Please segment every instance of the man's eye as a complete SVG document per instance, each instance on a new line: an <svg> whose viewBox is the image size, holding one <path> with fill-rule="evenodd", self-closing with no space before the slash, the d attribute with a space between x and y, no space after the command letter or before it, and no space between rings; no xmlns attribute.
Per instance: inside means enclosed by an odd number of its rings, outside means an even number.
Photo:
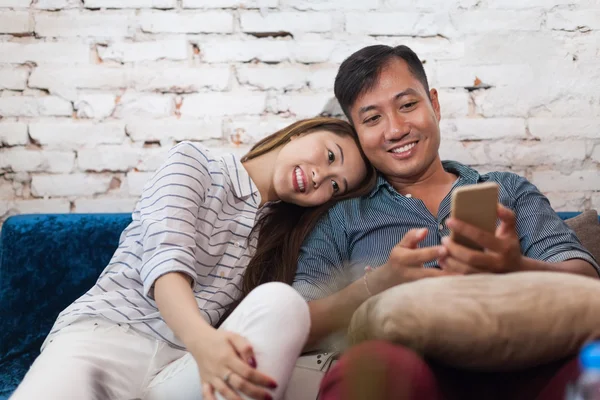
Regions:
<svg viewBox="0 0 600 400"><path fill-rule="evenodd" d="M378 121L380 117L379 115L375 115L365 120L363 123L367 124L374 123Z"/></svg>
<svg viewBox="0 0 600 400"><path fill-rule="evenodd" d="M332 185L334 192L335 193L339 192L339 187L338 183L332 180Z"/></svg>
<svg viewBox="0 0 600 400"><path fill-rule="evenodd" d="M335 160L335 154L331 151L328 150L328 159L330 164L334 162Z"/></svg>
<svg viewBox="0 0 600 400"><path fill-rule="evenodd" d="M413 102L405 104L400 108L407 109L412 108L413 106L417 104L417 102Z"/></svg>

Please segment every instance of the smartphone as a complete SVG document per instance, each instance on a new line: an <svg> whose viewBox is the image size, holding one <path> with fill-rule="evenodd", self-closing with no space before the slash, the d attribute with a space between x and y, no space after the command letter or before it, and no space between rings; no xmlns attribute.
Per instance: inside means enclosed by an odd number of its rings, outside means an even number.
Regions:
<svg viewBox="0 0 600 400"><path fill-rule="evenodd" d="M451 217L469 224L491 233L495 232L497 217L498 191L498 185L492 181L484 183L464 186L455 189L452 194L451 211ZM457 243L472 249L483 250L482 247L470 240L452 231L450 234L451 239Z"/></svg>

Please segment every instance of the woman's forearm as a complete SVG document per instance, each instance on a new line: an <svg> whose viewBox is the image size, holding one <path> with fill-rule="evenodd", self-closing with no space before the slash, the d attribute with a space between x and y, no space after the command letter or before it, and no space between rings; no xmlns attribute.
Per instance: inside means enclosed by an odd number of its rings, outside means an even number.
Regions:
<svg viewBox="0 0 600 400"><path fill-rule="evenodd" d="M154 296L160 312L169 327L184 344L189 351L200 343L204 333L214 329L211 325L207 323L201 315L195 298L192 290L190 286L191 279L184 274L177 272L173 272L164 275L157 279L154 286Z"/></svg>

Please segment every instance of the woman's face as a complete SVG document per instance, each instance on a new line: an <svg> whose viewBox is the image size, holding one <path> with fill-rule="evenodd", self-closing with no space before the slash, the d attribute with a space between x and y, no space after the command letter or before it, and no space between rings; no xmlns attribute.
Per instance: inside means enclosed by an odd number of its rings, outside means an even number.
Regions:
<svg viewBox="0 0 600 400"><path fill-rule="evenodd" d="M351 136L341 136L325 130L317 130L312 132L293 137L289 142L285 144L277 156L274 174L273 186L278 197L282 201L307 207L320 205L335 197L340 196L358 187L365 177L367 170L358 148Z"/></svg>

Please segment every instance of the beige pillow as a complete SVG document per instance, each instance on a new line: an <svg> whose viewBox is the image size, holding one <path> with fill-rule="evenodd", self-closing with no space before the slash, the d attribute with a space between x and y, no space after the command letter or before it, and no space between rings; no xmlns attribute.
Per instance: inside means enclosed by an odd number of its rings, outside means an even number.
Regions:
<svg viewBox="0 0 600 400"><path fill-rule="evenodd" d="M432 278L394 287L366 301L354 314L349 330L349 339L352 344L371 339L389 340L408 347L427 357L452 366L472 369L497 370L527 368L576 354L581 345L591 339L600 337L600 280L564 273L538 272L521 272L503 275L489 274Z"/></svg>
<svg viewBox="0 0 600 400"><path fill-rule="evenodd" d="M584 247L590 252L597 262L600 262L600 224L598 220L598 215L596 210L587 210L575 217L565 220L566 224L573 230Z"/></svg>

